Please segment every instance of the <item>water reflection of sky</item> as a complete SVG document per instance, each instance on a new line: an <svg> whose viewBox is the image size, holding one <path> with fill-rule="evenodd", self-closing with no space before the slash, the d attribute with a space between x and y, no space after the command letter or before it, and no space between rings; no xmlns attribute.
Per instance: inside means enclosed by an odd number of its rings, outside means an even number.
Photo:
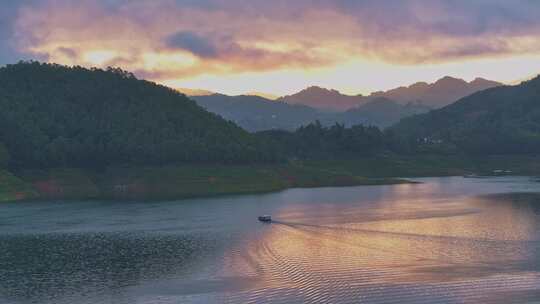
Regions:
<svg viewBox="0 0 540 304"><path fill-rule="evenodd" d="M181 303L360 303L524 303L540 299L540 279L539 232L540 196L530 193L540 191L540 184L525 177L507 177L484 179L454 178L421 179L422 184L344 188L296 189L270 194L155 203L62 202L7 204L0 207L0 256L0 300L9 303ZM277 222L263 225L255 220L256 215L271 213Z"/></svg>

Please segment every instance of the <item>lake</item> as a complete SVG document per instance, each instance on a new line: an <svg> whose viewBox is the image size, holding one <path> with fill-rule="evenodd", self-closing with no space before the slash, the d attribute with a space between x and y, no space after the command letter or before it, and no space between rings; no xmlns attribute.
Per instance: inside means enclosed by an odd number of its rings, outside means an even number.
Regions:
<svg viewBox="0 0 540 304"><path fill-rule="evenodd" d="M540 182L530 177L467 178L450 177L417 179L420 184L339 188L293 189L277 193L164 202L36 202L0 204L0 303L161 303L509 303L528 303L540 300L540 194ZM267 224L257 222L257 215L271 214L276 222Z"/></svg>

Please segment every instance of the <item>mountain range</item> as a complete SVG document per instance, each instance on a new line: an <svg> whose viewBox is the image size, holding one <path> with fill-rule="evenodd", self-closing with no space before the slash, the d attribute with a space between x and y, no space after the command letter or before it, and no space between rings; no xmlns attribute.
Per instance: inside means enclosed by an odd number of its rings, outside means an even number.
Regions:
<svg viewBox="0 0 540 304"><path fill-rule="evenodd" d="M341 112L333 112L321 110L301 104L291 104L281 101L275 101L256 96L241 95L237 96L230 96L218 94L207 96L192 96L191 98L208 111L215 113L249 131L254 132L274 129L289 130L294 130L304 125L317 121L326 126L338 123L348 126L360 124L382 127L387 127L397 122L402 118L429 111L429 107L416 103L411 103L403 105L383 97L373 99L355 108Z"/></svg>
<svg viewBox="0 0 540 304"><path fill-rule="evenodd" d="M276 100L291 104L298 104L310 106L321 110L332 111L344 111L358 106L366 101L365 97L361 95L352 96L343 94L336 90L323 88L316 86L312 86L294 94L281 97Z"/></svg>
<svg viewBox="0 0 540 304"><path fill-rule="evenodd" d="M419 102L432 108L439 108L445 106L473 93L494 87L501 86L501 83L481 78L477 78L470 82L467 82L461 79L446 76L431 84L424 82L418 82L407 87L401 87L383 92L374 92L368 97L385 97L401 103Z"/></svg>
<svg viewBox="0 0 540 304"><path fill-rule="evenodd" d="M208 110L234 122L248 131L258 131L274 129L293 130L301 126L319 120L324 126L339 123L349 126L357 124L371 125L383 128L393 125L406 117L427 112L432 109L439 108L474 92L502 85L501 83L478 78L470 82L450 77L444 77L431 84L420 82L407 87L402 87L383 92L376 92L367 96L357 95L353 96L343 94L336 90L331 90L313 86L294 94L273 100L259 96L251 95L230 96L221 94L217 94L202 96L191 96L198 104Z"/></svg>
<svg viewBox="0 0 540 304"><path fill-rule="evenodd" d="M501 83L480 78L477 78L470 82L466 82L465 80L446 76L433 83L418 82L409 86L404 86L386 91L382 91L374 92L367 96L359 95L345 95L336 90L327 89L315 86L309 87L297 93L282 97L277 100L293 104L301 104L314 107L322 110L333 111L344 111L358 106L378 97L384 97L402 104L415 103L420 103L431 108L440 108L475 92L502 85Z"/></svg>

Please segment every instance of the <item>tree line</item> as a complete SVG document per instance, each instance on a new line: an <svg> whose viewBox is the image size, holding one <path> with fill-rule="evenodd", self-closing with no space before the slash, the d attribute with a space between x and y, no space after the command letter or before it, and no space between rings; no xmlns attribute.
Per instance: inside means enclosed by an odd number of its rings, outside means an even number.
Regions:
<svg viewBox="0 0 540 304"><path fill-rule="evenodd" d="M357 125L347 128L342 124L338 124L328 127L324 126L318 121L299 128L293 132L276 130L257 132L257 136L270 144L281 158L294 159L337 159L344 158L351 159L373 155L387 151L392 147L384 133L379 128L369 126Z"/></svg>

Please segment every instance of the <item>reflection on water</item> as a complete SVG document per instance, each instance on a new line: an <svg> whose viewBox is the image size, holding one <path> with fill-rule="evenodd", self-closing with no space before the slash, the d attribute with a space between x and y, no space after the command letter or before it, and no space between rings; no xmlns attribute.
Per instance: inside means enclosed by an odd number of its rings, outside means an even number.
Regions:
<svg viewBox="0 0 540 304"><path fill-rule="evenodd" d="M0 303L9 303L319 303L527 303L540 300L540 194L540 184L525 176L485 179L441 178L421 180L424 184L342 188L298 189L272 194L172 202L150 203L61 202L8 204L0 206ZM272 225L256 222L256 215L271 213L276 220Z"/></svg>

